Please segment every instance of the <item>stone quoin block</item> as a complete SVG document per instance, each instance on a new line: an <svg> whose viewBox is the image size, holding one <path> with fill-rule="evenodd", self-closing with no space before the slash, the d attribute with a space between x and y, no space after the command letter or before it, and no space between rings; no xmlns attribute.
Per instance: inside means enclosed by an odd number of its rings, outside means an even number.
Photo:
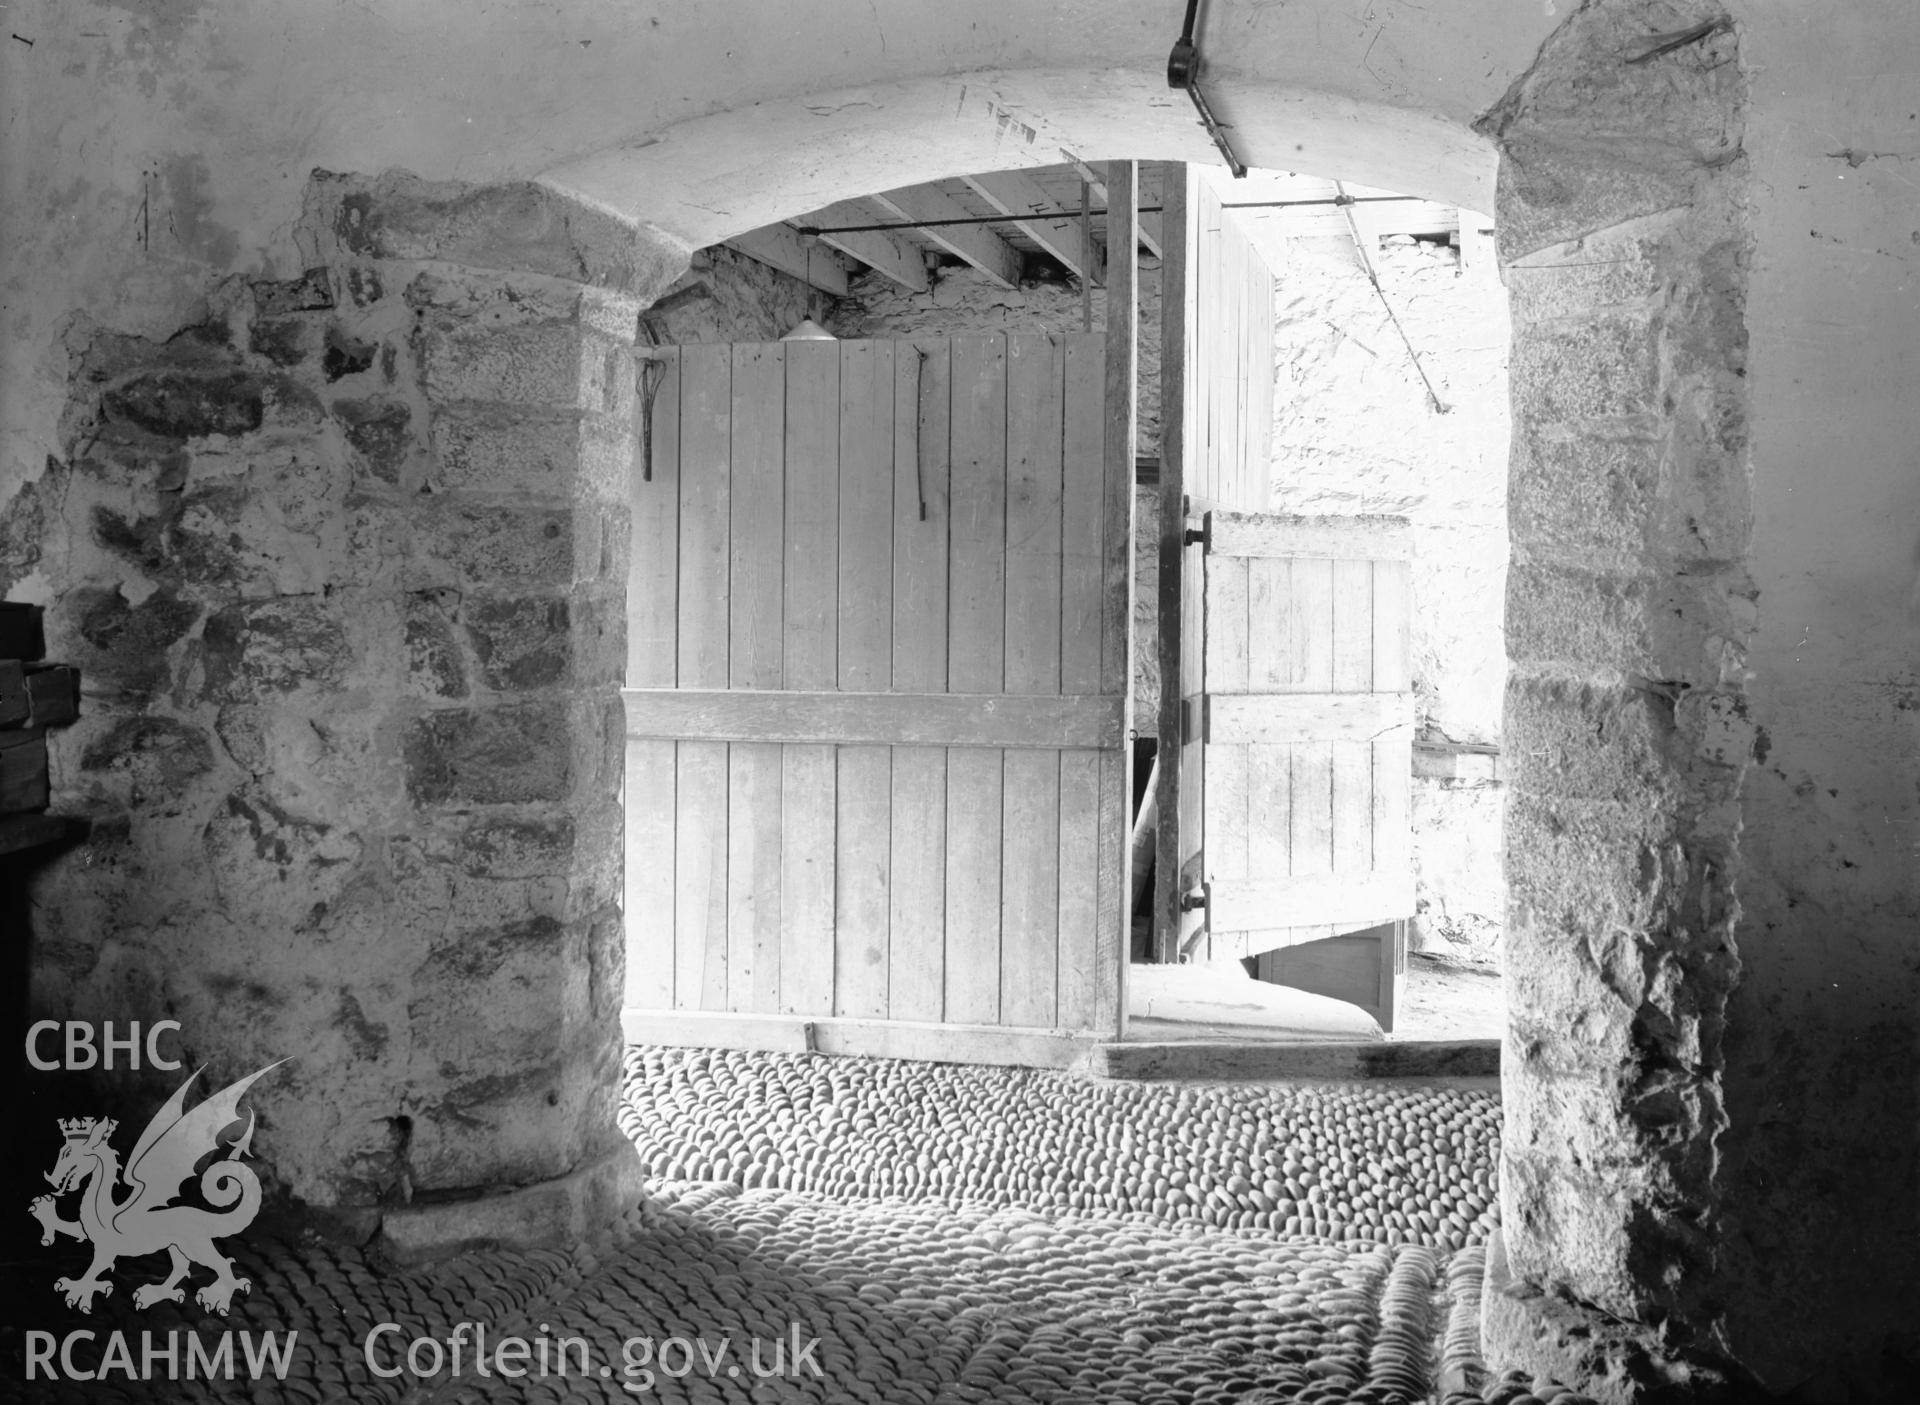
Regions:
<svg viewBox="0 0 1920 1405"><path fill-rule="evenodd" d="M608 297L571 280L523 272L482 270L429 265L410 278L401 295L406 306L435 326L465 326L482 331L497 332L516 327L562 324L600 330L588 314L596 297ZM620 335L624 329L614 327L613 334Z"/></svg>
<svg viewBox="0 0 1920 1405"><path fill-rule="evenodd" d="M1515 791L1509 794L1505 834L1510 914L1514 921L1532 920L1546 928L1582 933L1604 931L1613 926L1653 929L1674 899L1665 882L1675 866L1669 847L1675 844L1676 819L1651 794L1632 801L1579 801Z"/></svg>
<svg viewBox="0 0 1920 1405"><path fill-rule="evenodd" d="M459 843L460 864L469 875L505 878L554 876L568 873L577 853L576 821L571 814L551 816L504 816L475 818L462 832Z"/></svg>
<svg viewBox="0 0 1920 1405"><path fill-rule="evenodd" d="M1511 312L1516 324L1586 319L1601 311L1653 310L1671 285L1659 233L1675 225L1682 216L1670 211L1621 224L1533 252L1504 266Z"/></svg>
<svg viewBox="0 0 1920 1405"><path fill-rule="evenodd" d="M387 863L393 878L393 896L397 906L420 914L421 940L436 943L446 931L489 930L537 918L559 922L567 920L568 867L556 873L517 877L474 871L460 847L460 824L468 815L457 809L420 814L410 833L387 840ZM534 808L533 814L545 814L545 806ZM524 807L507 813L526 813Z"/></svg>
<svg viewBox="0 0 1920 1405"><path fill-rule="evenodd" d="M1647 315L1606 315L1580 322L1516 326L1511 352L1510 371L1512 396L1522 425L1549 424L1592 419L1634 419L1661 415L1659 341L1656 322Z"/></svg>
<svg viewBox="0 0 1920 1405"><path fill-rule="evenodd" d="M626 657L626 618L623 594L602 584L575 592L571 608L568 647L571 659L571 674L576 683L586 685L599 684L617 688L624 681Z"/></svg>
<svg viewBox="0 0 1920 1405"><path fill-rule="evenodd" d="M627 510L636 484L640 482L640 434L637 420L632 414L603 413L583 416L577 448L576 500Z"/></svg>
<svg viewBox="0 0 1920 1405"><path fill-rule="evenodd" d="M435 466L431 479L436 491L560 493L579 490L585 416L576 411L531 410L461 402L437 407L432 414L431 435Z"/></svg>
<svg viewBox="0 0 1920 1405"><path fill-rule="evenodd" d="M463 708L429 713L410 724L404 747L408 794L416 805L494 804L564 800L572 792L573 740L564 699L489 708Z"/></svg>
<svg viewBox="0 0 1920 1405"><path fill-rule="evenodd" d="M1631 1317L1644 1305L1643 1290L1626 1275L1627 1229L1635 1217L1635 1203L1619 1177L1576 1169L1559 1157L1537 1157L1517 1150L1503 1159L1502 1212L1511 1257L1516 1245L1552 1244L1552 1254L1539 1254L1524 1246L1512 1263L1515 1273L1544 1285L1581 1284L1580 1293L1609 1311ZM1630 1164L1623 1161L1615 1169L1620 1175L1632 1176Z"/></svg>
<svg viewBox="0 0 1920 1405"><path fill-rule="evenodd" d="M1685 685L1681 690L1719 685L1724 671L1738 661L1727 652L1751 624L1751 587L1739 571L1642 570L1629 573L1518 560L1509 570L1507 632L1509 655L1518 665L1600 675L1622 673L1660 685Z"/></svg>
<svg viewBox="0 0 1920 1405"><path fill-rule="evenodd" d="M1612 669L1659 675L1648 639L1646 618L1650 602L1657 598L1663 583L1645 569L1628 572L1594 570L1517 560L1509 567L1507 625L1509 658L1521 663L1595 672Z"/></svg>
<svg viewBox="0 0 1920 1405"><path fill-rule="evenodd" d="M536 598L508 600L469 599L462 613L462 623L479 664L480 674L486 686L504 692L539 688L567 681L576 651L567 599Z"/></svg>
<svg viewBox="0 0 1920 1405"><path fill-rule="evenodd" d="M1523 559L1581 564L1609 561L1622 568L1641 559L1645 549L1647 526L1663 493L1663 446L1659 441L1640 437L1609 439L1586 434L1558 435L1533 425L1514 436L1508 509L1513 551Z"/></svg>
<svg viewBox="0 0 1920 1405"><path fill-rule="evenodd" d="M618 906L622 892L623 866L622 840L624 815L617 790L594 799L575 802L578 838L569 879L565 911L568 920L596 916Z"/></svg>
<svg viewBox="0 0 1920 1405"><path fill-rule="evenodd" d="M1503 749L1507 783L1517 791L1573 800L1608 800L1643 804L1651 797L1674 798L1684 785L1676 759L1674 698L1650 688L1534 677L1518 672L1509 676L1505 697Z"/></svg>
<svg viewBox="0 0 1920 1405"><path fill-rule="evenodd" d="M434 1105L417 1113L413 1163L418 1189L453 1188L530 1181L564 1174L586 1155L595 1138L580 1117L594 1081L578 1072L582 1052L604 1040L606 1033L593 1018L588 925L539 916L494 927L446 931L412 974L409 1016L416 1062L444 1087Z"/></svg>
<svg viewBox="0 0 1920 1405"><path fill-rule="evenodd" d="M506 505L436 497L413 503L406 515L414 543L406 569L423 587L429 583L494 589L570 587L577 578L575 558L576 513L563 507Z"/></svg>
<svg viewBox="0 0 1920 1405"><path fill-rule="evenodd" d="M591 925L588 934L588 946L590 981L590 1015L593 1020L613 1025L617 1020L625 998L626 936L625 923L619 909L610 904Z"/></svg>
<svg viewBox="0 0 1920 1405"><path fill-rule="evenodd" d="M633 360L620 341L562 322L497 327L443 319L430 321L415 333L425 391L435 403L466 400L618 414L631 408Z"/></svg>
<svg viewBox="0 0 1920 1405"><path fill-rule="evenodd" d="M617 691L609 688L587 691L573 699L575 755L574 772L582 801L610 800L620 793L624 772L626 745L625 707Z"/></svg>
<svg viewBox="0 0 1920 1405"><path fill-rule="evenodd" d="M632 515L624 504L583 508L577 515L587 530L576 535L583 558L591 552L591 560L581 561L582 574L604 589L616 589L628 579L632 549ZM622 611L613 626L624 634L625 617Z"/></svg>

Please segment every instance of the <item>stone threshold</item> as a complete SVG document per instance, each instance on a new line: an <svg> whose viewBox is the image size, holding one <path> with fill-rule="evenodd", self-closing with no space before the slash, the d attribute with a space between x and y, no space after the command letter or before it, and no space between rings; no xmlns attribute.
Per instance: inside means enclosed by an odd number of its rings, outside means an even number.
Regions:
<svg viewBox="0 0 1920 1405"><path fill-rule="evenodd" d="M1138 1080L1201 1079L1219 1080L1429 1078L1498 1078L1500 1041L1291 1040L1272 1036L1219 1037L1210 1031L1180 1038L1173 1022L1149 1021L1154 1038L1117 1041L1081 1033L885 1021L732 1014L627 1010L622 1024L629 1044L737 1049L903 1059L927 1062L1053 1068L1099 1078Z"/></svg>

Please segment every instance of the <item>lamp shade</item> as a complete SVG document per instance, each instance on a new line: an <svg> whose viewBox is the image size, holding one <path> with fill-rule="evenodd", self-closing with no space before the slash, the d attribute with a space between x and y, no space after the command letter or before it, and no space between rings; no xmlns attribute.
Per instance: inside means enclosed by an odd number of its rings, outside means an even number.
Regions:
<svg viewBox="0 0 1920 1405"><path fill-rule="evenodd" d="M784 341L799 340L833 341L838 339L810 317L803 320L780 339Z"/></svg>

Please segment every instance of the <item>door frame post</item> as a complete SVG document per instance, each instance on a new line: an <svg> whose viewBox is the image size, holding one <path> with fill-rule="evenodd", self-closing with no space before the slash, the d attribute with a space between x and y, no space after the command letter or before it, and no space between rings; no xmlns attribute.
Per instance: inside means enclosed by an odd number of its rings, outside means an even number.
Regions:
<svg viewBox="0 0 1920 1405"><path fill-rule="evenodd" d="M1135 441L1137 418L1138 257L1137 167L1133 161L1113 161L1107 165L1107 268L1105 310L1105 398L1108 407L1104 473L1106 489L1101 691L1124 699L1121 744L1101 760L1100 856L1099 895L1103 921L1096 959L1096 1025L1124 1038L1127 1016L1126 976L1131 943L1131 758L1133 669L1132 630Z"/></svg>

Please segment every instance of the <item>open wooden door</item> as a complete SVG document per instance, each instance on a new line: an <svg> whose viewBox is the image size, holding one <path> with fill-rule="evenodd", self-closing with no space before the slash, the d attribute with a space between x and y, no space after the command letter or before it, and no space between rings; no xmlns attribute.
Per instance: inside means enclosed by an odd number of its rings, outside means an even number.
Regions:
<svg viewBox="0 0 1920 1405"><path fill-rule="evenodd" d="M1404 965L1404 920L1415 908L1410 843L1411 743L1414 715L1410 686L1408 533L1403 520L1377 517L1317 518L1214 512L1189 557L1187 587L1201 602L1199 690L1182 698L1182 741L1199 749L1198 813L1182 816L1198 839L1192 914L1204 922L1186 941L1212 960L1259 957L1262 977L1352 1002L1392 1029Z"/></svg>
<svg viewBox="0 0 1920 1405"><path fill-rule="evenodd" d="M1273 385L1272 278L1253 239L1205 172L1190 166L1165 183L1163 225L1166 246L1159 575L1159 662L1163 699L1159 728L1154 950L1156 961L1254 959L1263 978L1353 1002L1390 1029L1395 1018L1407 918L1414 910L1410 849L1411 737L1408 540L1404 522L1383 518L1290 518L1266 514Z"/></svg>

